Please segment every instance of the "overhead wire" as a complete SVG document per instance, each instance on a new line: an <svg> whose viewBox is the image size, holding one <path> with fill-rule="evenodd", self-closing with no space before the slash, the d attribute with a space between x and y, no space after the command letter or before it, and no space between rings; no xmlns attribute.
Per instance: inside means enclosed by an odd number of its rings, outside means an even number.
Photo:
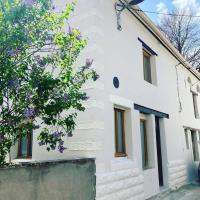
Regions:
<svg viewBox="0 0 200 200"><path fill-rule="evenodd" d="M165 15L177 17L183 17L196 18L200 18L200 15L196 15L182 14L169 13L165 13L161 12L153 11L144 10L133 8L133 10L140 12L148 13L153 14L161 15Z"/></svg>

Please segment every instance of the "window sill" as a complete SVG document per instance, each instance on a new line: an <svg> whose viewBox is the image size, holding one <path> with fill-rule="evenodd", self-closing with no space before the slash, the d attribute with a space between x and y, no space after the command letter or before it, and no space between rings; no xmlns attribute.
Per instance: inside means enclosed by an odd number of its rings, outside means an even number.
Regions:
<svg viewBox="0 0 200 200"><path fill-rule="evenodd" d="M156 168L154 167L147 167L142 169L144 170L142 171L146 171L151 170Z"/></svg>
<svg viewBox="0 0 200 200"><path fill-rule="evenodd" d="M115 156L115 160L117 161L121 161L128 160L128 156L122 156L124 157L120 156L117 156L119 157Z"/></svg>
<svg viewBox="0 0 200 200"><path fill-rule="evenodd" d="M144 79L144 82L149 86L157 87L157 83L151 82L149 82Z"/></svg>
<svg viewBox="0 0 200 200"><path fill-rule="evenodd" d="M111 170L113 171L124 170L129 169L133 169L137 168L137 164L136 160L132 160L127 157L122 157L116 158L115 156L114 160L111 161Z"/></svg>
<svg viewBox="0 0 200 200"><path fill-rule="evenodd" d="M128 157L126 153L120 153L122 154L115 153L115 158L127 158Z"/></svg>
<svg viewBox="0 0 200 200"><path fill-rule="evenodd" d="M19 156L15 159L26 159L24 160L28 159L32 159L32 156Z"/></svg>
<svg viewBox="0 0 200 200"><path fill-rule="evenodd" d="M28 163L36 161L31 158L17 158L13 160L12 159L12 163L17 164L24 163Z"/></svg>

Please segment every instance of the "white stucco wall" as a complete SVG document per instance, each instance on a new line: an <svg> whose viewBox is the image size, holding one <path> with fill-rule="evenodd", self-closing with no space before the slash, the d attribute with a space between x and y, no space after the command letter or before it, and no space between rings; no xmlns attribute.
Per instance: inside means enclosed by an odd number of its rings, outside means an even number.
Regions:
<svg viewBox="0 0 200 200"><path fill-rule="evenodd" d="M131 200L147 198L160 192L158 180L157 158L156 149L154 115L150 116L152 124L151 132L154 137L152 145L154 157L155 166L148 170L143 171L142 167L140 127L140 112L133 109L135 103L155 110L169 114L169 119L162 119L161 128L163 147L163 163L165 188L176 188L186 183L187 169L184 130L183 126L200 130L200 119L195 119L191 91L190 93L191 85L187 80L190 76L192 83L199 81L191 73L182 66L178 66L180 97L183 110L179 113L179 104L178 99L176 70L175 66L179 63L146 28L132 15L126 10L122 15L122 23L123 29L121 32L116 29L116 17L114 7L115 0L79 0L73 17L71 23L75 27L79 27L83 34L88 37L89 41L87 49L81 55L80 61L84 61L88 57L94 59L94 67L100 75L100 79L94 84L88 83L84 89L88 92L90 99L86 104L87 110L85 113L81 113L77 122L78 125L73 137L67 140L67 145L68 149L62 154L55 152L48 153L43 147L39 147L37 143L37 133L34 133L33 144L33 155L32 160L45 160L87 157L95 157L97 166L97 200L107 200L116 199ZM126 114L128 119L126 126L126 142L128 154L127 158L114 158L115 148L114 119L114 105L123 106L126 110ZM138 40L138 36L153 49L159 55L155 57L156 72L157 76L157 84L153 85L146 82L143 77L143 68L142 45ZM119 89L114 88L112 81L115 76L119 77L120 85ZM54 0L58 10L63 4L63 0ZM200 96L198 100L200 110Z"/></svg>

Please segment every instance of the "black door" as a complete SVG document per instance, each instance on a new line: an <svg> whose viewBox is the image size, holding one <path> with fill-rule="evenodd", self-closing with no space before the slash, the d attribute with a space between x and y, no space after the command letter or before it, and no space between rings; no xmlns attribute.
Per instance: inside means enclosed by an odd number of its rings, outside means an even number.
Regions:
<svg viewBox="0 0 200 200"><path fill-rule="evenodd" d="M164 185L163 178L163 172L162 157L162 153L161 140L160 131L160 127L159 118L157 117L155 118L156 130L156 136L157 150L158 166L159 183L160 186L163 186Z"/></svg>

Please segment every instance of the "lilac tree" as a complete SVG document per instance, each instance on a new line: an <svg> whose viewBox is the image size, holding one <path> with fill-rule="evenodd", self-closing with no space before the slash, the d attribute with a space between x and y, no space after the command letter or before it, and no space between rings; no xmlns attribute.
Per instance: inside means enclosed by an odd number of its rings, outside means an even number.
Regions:
<svg viewBox="0 0 200 200"><path fill-rule="evenodd" d="M97 80L98 76L95 71L91 69L92 61L88 58L83 66L77 66L76 61L81 51L86 45L86 41L81 35L80 31L70 27L66 28L70 14L74 10L75 2L68 3L64 11L58 14L55 11L55 7L50 0L4 0L0 2L0 98L0 165L5 164L5 156L9 153L12 146L22 137L36 129L40 131L38 141L41 146L45 144L48 151L56 149L62 153L65 149L63 139L66 135L71 136L76 124L77 111L84 111L85 109L82 102L88 99L87 94L81 90L82 85L89 79Z"/></svg>

